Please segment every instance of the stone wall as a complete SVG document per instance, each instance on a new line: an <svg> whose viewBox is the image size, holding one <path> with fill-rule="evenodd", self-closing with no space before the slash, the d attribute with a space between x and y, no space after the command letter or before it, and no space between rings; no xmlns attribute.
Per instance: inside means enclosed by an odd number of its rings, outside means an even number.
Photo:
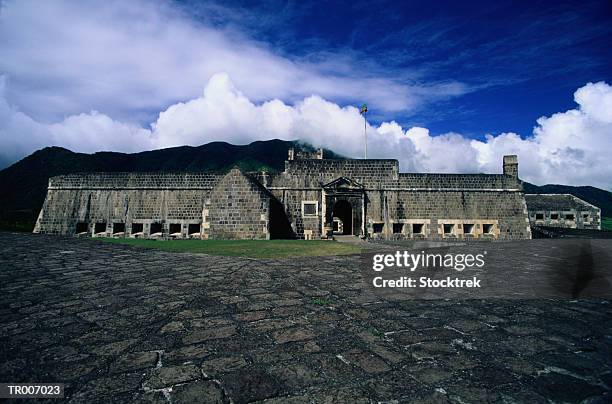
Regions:
<svg viewBox="0 0 612 404"><path fill-rule="evenodd" d="M504 240L523 239L531 237L524 196L521 191L461 191L427 190L409 191L387 190L366 190L366 218L365 229L373 238L390 238L394 239L411 238L446 239L497 239ZM299 238L305 238L308 233L315 238L320 238L323 224L324 208L321 204L322 192L317 190L274 190L274 194L284 205L294 231ZM317 216L304 216L302 208L303 201L313 201L317 203ZM443 230L444 223L456 223L452 235L444 235ZM414 235L412 231L411 223L424 224L423 233ZM475 225L470 234L464 234L463 223ZM361 206L353 202L356 218L361 216ZM491 224L492 228L485 235L483 225ZM375 230L374 224L382 224L382 232L379 225ZM352 223L356 228L360 227L358 223ZM404 224L398 232L399 224ZM328 209L334 209L332 204Z"/></svg>
<svg viewBox="0 0 612 404"><path fill-rule="evenodd" d="M587 229L601 230L601 209L571 194L525 194L529 215L530 223L535 226Z"/></svg>
<svg viewBox="0 0 612 404"><path fill-rule="evenodd" d="M307 160L294 160L285 162L285 172L274 177L270 183L270 187L288 187L295 188L319 186L326 184L342 176L350 178L368 187L380 188L389 182L398 180L399 170L399 164L397 160L359 160L309 159Z"/></svg>
<svg viewBox="0 0 612 404"><path fill-rule="evenodd" d="M270 226L269 219L271 194L257 182L243 174L238 168L234 168L217 183L206 202L203 215L203 238L228 239L270 239Z"/></svg>
<svg viewBox="0 0 612 404"><path fill-rule="evenodd" d="M141 224L144 238L150 234L151 224L160 224L163 235L169 235L171 225L180 225L182 236L188 236L189 224L200 224L202 220L202 208L210 190L200 189L195 190L145 189L49 189L43 208L40 214L34 231L38 233L65 234L76 234L78 223L86 223L88 234L101 233L95 230L96 223L106 223L104 233L111 236L114 232L113 223L123 223L125 227L125 236L131 236L133 224Z"/></svg>
<svg viewBox="0 0 612 404"><path fill-rule="evenodd" d="M500 174L435 174L413 173L400 173L399 178L396 184L389 184L390 189L394 187L400 189L429 190L488 190L492 191L509 190L522 190L522 186L517 177Z"/></svg>
<svg viewBox="0 0 612 404"><path fill-rule="evenodd" d="M212 174L187 173L89 173L54 177L49 180L48 193L34 230L35 233L72 234L82 232L92 235L113 235L122 225L124 236L131 236L134 228L143 237L147 237L154 232L166 237L173 233L180 233L180 237L187 237L191 233L199 233L204 203L220 176Z"/></svg>
<svg viewBox="0 0 612 404"><path fill-rule="evenodd" d="M223 175L204 173L171 173L149 172L114 172L112 173L96 173L72 174L53 177L49 179L49 189L125 189L211 189L219 180Z"/></svg>
<svg viewBox="0 0 612 404"><path fill-rule="evenodd" d="M323 227L329 220L323 220L324 215L330 216L334 205L324 206L321 187L341 177L346 177L362 185L366 196L365 231L374 238L485 239L522 239L531 238L522 186L518 176L518 162L516 158L504 160L504 174L443 174L399 173L397 160L295 160L286 162L285 172L275 175L265 175L265 182L278 199L284 202L289 219L298 237L302 238L309 234L320 235ZM318 202L318 215L314 217L302 217L302 204L304 200ZM412 223L424 225L423 233L416 235L412 233ZM444 223L454 225L452 234L444 234ZM361 220L361 212L355 212L354 218ZM463 231L463 223L468 225L469 233ZM355 202L352 209L362 209ZM356 228L361 227L354 222Z"/></svg>
<svg viewBox="0 0 612 404"><path fill-rule="evenodd" d="M334 208L323 203L323 186L341 177L345 177L374 189L397 186L399 175L399 165L397 160L345 160L323 159L299 159L286 161L284 172L274 175L257 175L261 182L266 184L272 193L284 204L286 213L296 237L301 238L321 238L323 229L325 210ZM304 215L303 208L303 202L317 202L317 215Z"/></svg>
<svg viewBox="0 0 612 404"><path fill-rule="evenodd" d="M400 173L397 160L346 160L300 159L287 161L283 173L257 173L245 174L236 168L224 175L197 173L100 173L61 176L50 179L47 197L34 232L64 234L79 233L110 236L119 232L126 237L136 233L140 236L224 238L262 239L292 237L317 239L325 235L334 219L334 207L337 201L345 201L344 208L337 210L352 220L351 232L356 235L364 232L376 238L483 239L518 239L531 238L527 210L518 171L517 158L504 159L504 174L434 174ZM310 203L308 211L303 208Z"/></svg>
<svg viewBox="0 0 612 404"><path fill-rule="evenodd" d="M291 227L292 234L299 238L308 238L317 239L321 238L322 214L321 197L322 193L321 189L276 189L271 191L275 197L283 206L286 217ZM316 215L303 215L303 203L313 202L316 203Z"/></svg>
<svg viewBox="0 0 612 404"><path fill-rule="evenodd" d="M504 240L523 239L531 237L526 208L522 191L468 191L420 190L418 191L367 191L367 230L375 238L384 238L399 239L403 238L452 239L470 240L483 239L497 239ZM412 224L423 225L420 233L415 235ZM453 225L451 233L445 234L444 224ZM464 224L469 225L464 230Z"/></svg>

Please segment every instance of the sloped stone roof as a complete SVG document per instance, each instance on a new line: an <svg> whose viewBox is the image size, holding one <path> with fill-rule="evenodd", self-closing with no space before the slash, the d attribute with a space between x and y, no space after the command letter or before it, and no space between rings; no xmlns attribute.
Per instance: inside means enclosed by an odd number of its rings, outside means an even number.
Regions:
<svg viewBox="0 0 612 404"><path fill-rule="evenodd" d="M553 211L576 210L588 210L592 208L592 205L570 194L525 194L526 203L529 211Z"/></svg>
<svg viewBox="0 0 612 404"><path fill-rule="evenodd" d="M151 188L194 189L211 189L224 175L205 173L175 173L153 172L104 172L102 173L87 173L63 175L50 178L49 184L50 188L72 188L95 189L104 189L115 188L119 189L134 188L140 188L144 189Z"/></svg>

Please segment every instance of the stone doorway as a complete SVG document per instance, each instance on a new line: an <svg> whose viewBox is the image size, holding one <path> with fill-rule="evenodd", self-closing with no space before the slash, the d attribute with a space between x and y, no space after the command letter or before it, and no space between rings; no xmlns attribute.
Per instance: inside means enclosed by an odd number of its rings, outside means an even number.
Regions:
<svg viewBox="0 0 612 404"><path fill-rule="evenodd" d="M353 235L353 210L352 206L350 202L346 200L338 200L333 207L333 217L339 219L342 223L338 228L338 234L349 235ZM342 233L339 232L341 229Z"/></svg>
<svg viewBox="0 0 612 404"><path fill-rule="evenodd" d="M363 222L365 214L366 202L364 189L362 185L348 178L341 177L323 186L323 205L325 214L322 225L326 231L331 231L337 235L359 235L364 233Z"/></svg>

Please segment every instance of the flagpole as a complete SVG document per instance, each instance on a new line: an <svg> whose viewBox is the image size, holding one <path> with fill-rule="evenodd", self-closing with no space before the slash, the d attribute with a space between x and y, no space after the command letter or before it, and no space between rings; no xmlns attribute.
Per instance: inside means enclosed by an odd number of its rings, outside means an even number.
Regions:
<svg viewBox="0 0 612 404"><path fill-rule="evenodd" d="M359 111L364 117L364 143L365 141L364 148L364 159L367 159L367 121L366 114L368 110L366 104L364 103L359 107Z"/></svg>
<svg viewBox="0 0 612 404"><path fill-rule="evenodd" d="M364 130L365 148L364 159L367 159L367 124L366 115L367 111L363 113L364 117Z"/></svg>

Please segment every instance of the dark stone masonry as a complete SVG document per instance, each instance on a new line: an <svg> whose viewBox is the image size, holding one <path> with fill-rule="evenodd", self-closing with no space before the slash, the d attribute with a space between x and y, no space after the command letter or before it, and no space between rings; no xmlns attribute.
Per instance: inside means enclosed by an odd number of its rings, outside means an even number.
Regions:
<svg viewBox="0 0 612 404"><path fill-rule="evenodd" d="M243 174L240 170L235 168L222 178L216 185L204 205L203 224L202 234L206 239L215 237L227 239L264 239L269 237L269 214L271 194L259 184Z"/></svg>
<svg viewBox="0 0 612 404"><path fill-rule="evenodd" d="M312 154L290 151L283 173L243 173L236 168L225 174L169 173L93 173L58 176L50 179L47 196L33 232L52 234L127 237L224 239L229 238L263 239L282 238L321 239L336 234L351 235L381 239L471 240L514 240L532 238L522 184L518 177L518 161L516 156L504 156L503 174L434 174L400 173L398 160L344 160L324 159L322 151Z"/></svg>
<svg viewBox="0 0 612 404"><path fill-rule="evenodd" d="M529 219L532 226L539 226L554 227L574 229L582 229L601 230L601 209L571 194L526 194L525 197L529 213Z"/></svg>
<svg viewBox="0 0 612 404"><path fill-rule="evenodd" d="M194 402L217 403L366 403L387 402L468 403L499 402L518 403L578 402L609 403L612 380L612 307L609 300L561 299L515 299L387 300L363 293L358 256L308 258L285 260L260 260L171 253L109 244L90 239L0 232L0 382L66 382L67 403L177 403ZM489 254L503 254L500 272L525 279L543 267L542 255L578 250L574 240L531 240L486 244ZM610 250L609 241L592 241L593 250Z"/></svg>

